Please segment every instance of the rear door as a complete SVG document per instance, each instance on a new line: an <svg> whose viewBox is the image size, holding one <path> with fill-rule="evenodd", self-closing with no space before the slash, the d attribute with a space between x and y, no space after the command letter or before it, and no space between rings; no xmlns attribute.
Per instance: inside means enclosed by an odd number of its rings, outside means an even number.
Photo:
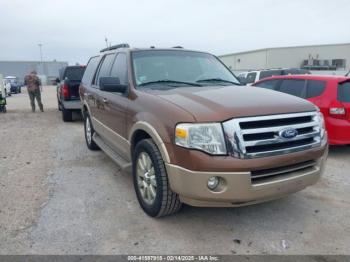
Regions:
<svg viewBox="0 0 350 262"><path fill-rule="evenodd" d="M317 80L313 80L309 79L308 81L307 79L306 90L306 99L314 104L319 107L322 113L326 116L328 113L329 103L329 99L325 99L323 95L325 94L327 83L327 81Z"/></svg>
<svg viewBox="0 0 350 262"><path fill-rule="evenodd" d="M342 104L345 109L346 118L349 122L350 120L350 78L349 80L339 83L338 88L337 100Z"/></svg>
<svg viewBox="0 0 350 262"><path fill-rule="evenodd" d="M100 56L95 56L90 59L87 66L81 82L82 90L81 96L82 96L85 102L87 103L91 117L94 117L97 111L95 98L94 93L95 95L95 91L93 87L93 83L96 71L100 60Z"/></svg>
<svg viewBox="0 0 350 262"><path fill-rule="evenodd" d="M98 134L106 139L108 136L107 127L104 115L106 114L106 101L104 96L106 92L100 90L99 81L101 77L105 77L110 75L111 66L115 56L114 52L103 56L100 62L94 77L92 84L92 88L90 89L90 93L91 101L93 101L94 107L94 114L92 118L93 125Z"/></svg>

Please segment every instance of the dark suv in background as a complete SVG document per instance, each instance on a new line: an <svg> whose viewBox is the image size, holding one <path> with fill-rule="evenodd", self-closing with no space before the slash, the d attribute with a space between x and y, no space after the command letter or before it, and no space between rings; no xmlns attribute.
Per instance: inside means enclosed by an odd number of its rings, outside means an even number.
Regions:
<svg viewBox="0 0 350 262"><path fill-rule="evenodd" d="M85 71L85 66L68 66L61 69L59 73L60 77L56 80L57 82L57 92L58 108L62 113L62 117L63 121L67 122L68 121L72 121L72 111L80 111L81 107L80 99L79 94L79 86L82 78Z"/></svg>

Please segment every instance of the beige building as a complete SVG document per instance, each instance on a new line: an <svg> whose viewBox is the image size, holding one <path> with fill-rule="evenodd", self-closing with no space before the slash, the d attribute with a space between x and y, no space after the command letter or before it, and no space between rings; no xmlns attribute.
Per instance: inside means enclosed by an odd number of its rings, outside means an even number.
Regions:
<svg viewBox="0 0 350 262"><path fill-rule="evenodd" d="M334 70L346 71L350 70L350 43L346 43L342 44L317 45L309 46L283 47L261 49L218 56L231 70L236 72L272 68L305 68L311 70Z"/></svg>

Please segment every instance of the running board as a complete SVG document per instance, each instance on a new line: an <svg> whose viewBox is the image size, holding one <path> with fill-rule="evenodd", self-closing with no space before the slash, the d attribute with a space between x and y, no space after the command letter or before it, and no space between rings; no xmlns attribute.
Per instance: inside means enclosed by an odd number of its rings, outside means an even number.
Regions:
<svg viewBox="0 0 350 262"><path fill-rule="evenodd" d="M109 146L105 143L101 137L95 133L94 132L93 139L93 140L100 148L102 150L119 166L120 166L122 170L127 172L131 172L131 168L132 164L123 158L118 154Z"/></svg>

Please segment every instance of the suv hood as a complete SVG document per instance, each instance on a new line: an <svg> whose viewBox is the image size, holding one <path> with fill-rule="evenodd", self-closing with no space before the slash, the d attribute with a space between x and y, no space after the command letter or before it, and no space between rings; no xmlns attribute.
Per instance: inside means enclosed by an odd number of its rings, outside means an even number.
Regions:
<svg viewBox="0 0 350 262"><path fill-rule="evenodd" d="M265 115L311 111L315 111L316 107L311 103L303 99L290 95L279 92L261 88L246 86L208 86L206 87L194 87L180 88L164 91L150 91L155 95L174 104L190 113L198 122L217 121L223 121L235 117L239 117Z"/></svg>

